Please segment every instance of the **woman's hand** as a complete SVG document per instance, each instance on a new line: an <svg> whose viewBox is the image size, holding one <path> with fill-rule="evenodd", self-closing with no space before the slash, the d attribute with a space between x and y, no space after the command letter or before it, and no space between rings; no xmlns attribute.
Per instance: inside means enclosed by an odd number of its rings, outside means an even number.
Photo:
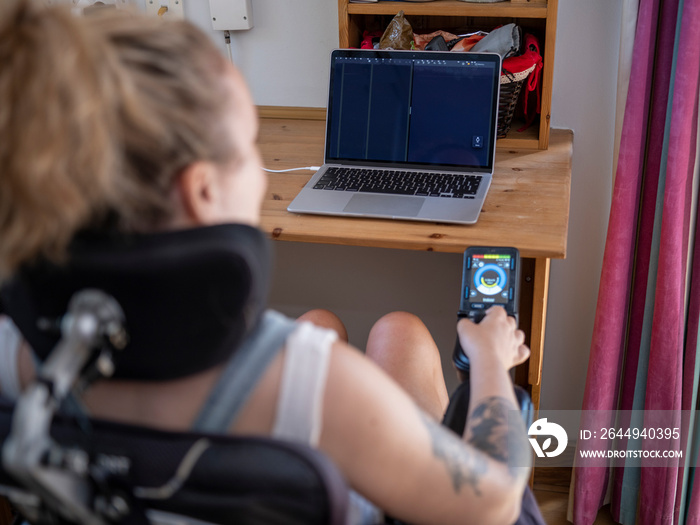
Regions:
<svg viewBox="0 0 700 525"><path fill-rule="evenodd" d="M495 306L489 309L480 323L476 324L465 318L459 321L457 327L458 334L463 350L471 362L478 363L485 361L493 362L495 360L507 370L527 360L530 354L529 348L524 345L525 336L523 332L517 328L515 320L507 315L505 309Z"/></svg>

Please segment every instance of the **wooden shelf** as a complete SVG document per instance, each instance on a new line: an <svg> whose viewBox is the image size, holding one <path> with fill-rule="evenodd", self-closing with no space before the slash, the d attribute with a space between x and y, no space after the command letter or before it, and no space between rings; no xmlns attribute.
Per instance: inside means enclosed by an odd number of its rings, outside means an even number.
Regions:
<svg viewBox="0 0 700 525"><path fill-rule="evenodd" d="M464 16L466 8L469 12L469 16L486 17L539 18L546 18L548 14L548 4L544 2L500 2L492 4L478 3L470 3L457 0L438 0L440 1L418 3L382 1L375 3L347 3L347 13L353 14L395 15L399 10L403 10L406 15L449 16Z"/></svg>
<svg viewBox="0 0 700 525"><path fill-rule="evenodd" d="M476 3L458 0L438 0L430 2L411 2L381 1L374 3L352 3L348 0L338 0L339 32L339 44L340 48L359 47L364 29L382 30L399 11L403 11L416 33L429 33L437 29L450 30L467 28L489 30L499 25L514 22L539 38L543 57L541 104L540 120L524 133L510 132L507 138L499 140L498 147L540 149L547 149L549 144L554 52L558 0L518 0L490 3ZM513 130L521 127L514 123Z"/></svg>

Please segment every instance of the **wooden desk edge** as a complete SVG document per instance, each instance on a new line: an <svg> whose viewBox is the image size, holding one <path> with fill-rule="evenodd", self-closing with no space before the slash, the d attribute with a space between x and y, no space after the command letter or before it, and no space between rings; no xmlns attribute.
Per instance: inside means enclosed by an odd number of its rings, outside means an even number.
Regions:
<svg viewBox="0 0 700 525"><path fill-rule="evenodd" d="M424 251L440 253L454 253L461 254L471 244L460 243L450 244L440 243L438 238L435 242L408 242L404 240L360 238L352 239L345 237L340 237L312 235L285 232L283 228L272 228L263 226L263 230L270 234L271 239L278 241L297 242L343 246L350 246L415 251ZM521 257L535 259L566 259L566 248L562 251L538 251L530 249L519 250Z"/></svg>

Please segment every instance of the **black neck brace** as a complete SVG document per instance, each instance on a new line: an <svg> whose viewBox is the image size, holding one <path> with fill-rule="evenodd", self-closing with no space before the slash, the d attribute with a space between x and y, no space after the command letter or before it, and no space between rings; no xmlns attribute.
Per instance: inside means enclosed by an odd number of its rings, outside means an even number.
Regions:
<svg viewBox="0 0 700 525"><path fill-rule="evenodd" d="M25 267L0 290L1 311L10 316L41 360L45 359L59 340L57 330L49 333L38 328L38 319L58 320L65 313L71 296L78 291L87 288L98 288L113 296L124 309L130 341L126 348L115 356L115 378L142 380L170 380L200 372L223 362L231 355L258 321L266 301L271 259L269 244L262 232L250 226L228 224L180 231L143 235L102 236L91 234L78 236L71 247L69 261L63 266L41 263Z"/></svg>

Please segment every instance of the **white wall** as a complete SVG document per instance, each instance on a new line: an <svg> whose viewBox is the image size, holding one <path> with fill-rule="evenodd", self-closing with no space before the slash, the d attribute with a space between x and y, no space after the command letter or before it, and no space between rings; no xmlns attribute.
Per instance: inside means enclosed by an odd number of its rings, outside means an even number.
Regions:
<svg viewBox="0 0 700 525"><path fill-rule="evenodd" d="M552 263L541 407L547 409L575 409L581 406L610 200L617 65L621 3L607 0L559 0L559 6L551 126L575 130L570 221L567 259ZM334 309L348 325L352 342L362 348L372 322L390 310L403 309L419 314L433 333L444 355L449 358L455 338L454 326L461 272L459 255L276 242L277 260L271 305L293 316L316 306ZM338 45L336 0L253 0L255 28L233 36L233 57L248 79L257 105L325 107L328 52ZM208 1L186 0L186 15L206 27L208 23ZM449 383L455 385L450 372Z"/></svg>
<svg viewBox="0 0 700 525"><path fill-rule="evenodd" d="M574 129L574 144L568 249L566 260L552 262L541 407L549 409L567 409L580 408L583 396L609 211L611 200L616 87L621 17L621 3L607 0L559 0L559 4L551 126Z"/></svg>
<svg viewBox="0 0 700 525"><path fill-rule="evenodd" d="M231 49L234 62L243 73L248 82L257 105L325 107L326 103L329 55L331 50L338 47L337 0L253 0L253 16L254 26L252 30L231 32ZM224 49L223 33L211 30L209 0L184 0L185 16L211 33L216 42Z"/></svg>

